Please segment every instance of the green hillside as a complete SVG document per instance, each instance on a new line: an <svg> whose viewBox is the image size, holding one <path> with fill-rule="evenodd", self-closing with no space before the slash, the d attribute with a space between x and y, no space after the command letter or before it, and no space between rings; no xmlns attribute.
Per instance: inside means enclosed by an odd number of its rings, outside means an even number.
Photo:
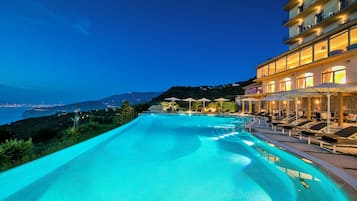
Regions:
<svg viewBox="0 0 357 201"><path fill-rule="evenodd" d="M214 86L207 86L193 87L179 86L171 87L170 89L163 93L159 96L153 99L153 102L160 102L164 100L166 98L173 97L182 98L180 99L191 97L197 99L205 97L206 98L213 100L213 99L222 97L227 98L231 100L234 100L235 95L240 95L244 94L244 92L243 87L248 85L252 83L255 78L253 78L246 81L240 82L238 82L234 84L230 84Z"/></svg>

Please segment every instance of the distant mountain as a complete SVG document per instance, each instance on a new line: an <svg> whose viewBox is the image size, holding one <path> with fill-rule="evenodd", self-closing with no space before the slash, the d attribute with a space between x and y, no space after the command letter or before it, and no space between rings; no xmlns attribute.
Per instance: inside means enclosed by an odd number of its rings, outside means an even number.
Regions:
<svg viewBox="0 0 357 201"><path fill-rule="evenodd" d="M72 112L77 109L81 111L99 110L107 108L120 107L122 103L126 100L130 102L133 105L148 102L152 100L152 98L159 96L161 92L134 92L130 93L115 95L105 98L99 100L91 101L87 101L70 104L65 105L61 106L47 107L35 108L28 110L23 113L23 117L26 118L34 117L47 116L55 114L61 112Z"/></svg>
<svg viewBox="0 0 357 201"><path fill-rule="evenodd" d="M105 98L98 100L102 103L106 105L113 106L121 106L121 105L124 100L128 100L131 104L136 104L148 102L152 100L155 97L159 96L162 92L149 92L141 93L137 92L133 92L131 93L123 94L110 96L110 97Z"/></svg>
<svg viewBox="0 0 357 201"><path fill-rule="evenodd" d="M5 85L0 85L0 103L11 103L9 104L18 103L32 103L36 102L37 97L39 97L39 92L31 89L25 88L14 87ZM38 100L37 103L41 103L41 100Z"/></svg>
<svg viewBox="0 0 357 201"><path fill-rule="evenodd" d="M73 102L70 100L75 100L75 98L74 98L67 93L63 91L58 91L47 89L39 89L22 87L18 87L0 84L0 104L42 104L40 103L49 104L58 104L64 102Z"/></svg>
<svg viewBox="0 0 357 201"><path fill-rule="evenodd" d="M243 87L253 83L254 78L253 78L246 81L238 82L231 84L220 85L214 86L204 86L194 87L180 86L172 87L157 97L152 99L155 102L160 102L164 100L166 98L172 97L176 97L181 99L191 97L196 99L203 98L207 98L213 100L213 99L222 97L227 98L233 100L236 95L240 95L244 94L244 92Z"/></svg>

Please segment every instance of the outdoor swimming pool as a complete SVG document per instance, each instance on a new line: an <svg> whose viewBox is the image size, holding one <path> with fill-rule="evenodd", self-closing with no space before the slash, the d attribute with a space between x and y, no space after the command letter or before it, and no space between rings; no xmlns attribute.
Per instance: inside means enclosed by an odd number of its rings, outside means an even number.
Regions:
<svg viewBox="0 0 357 201"><path fill-rule="evenodd" d="M256 200L260 201L279 200L284 201L307 200L342 201L347 199L344 192L330 179L322 172L312 165L292 155L262 141L251 135L242 128L243 122L249 120L242 118L229 118L210 116L190 115L170 115L144 114L131 123L85 142L0 174L0 201L21 200L58 201L62 200L79 201L172 201L176 200L195 201L229 201Z"/></svg>

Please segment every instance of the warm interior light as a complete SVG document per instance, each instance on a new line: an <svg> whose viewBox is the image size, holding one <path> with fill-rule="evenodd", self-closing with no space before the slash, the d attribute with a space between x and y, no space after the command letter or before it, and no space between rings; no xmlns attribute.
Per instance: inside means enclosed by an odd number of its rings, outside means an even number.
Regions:
<svg viewBox="0 0 357 201"><path fill-rule="evenodd" d="M340 19L340 23L343 24L347 22L347 15L342 15L338 18Z"/></svg>
<svg viewBox="0 0 357 201"><path fill-rule="evenodd" d="M283 101L284 106L287 102L285 101Z"/></svg>
<svg viewBox="0 0 357 201"><path fill-rule="evenodd" d="M316 13L320 13L321 11L321 6L316 6L315 9Z"/></svg>
<svg viewBox="0 0 357 201"><path fill-rule="evenodd" d="M275 105L275 101L272 101L272 104Z"/></svg>
<svg viewBox="0 0 357 201"><path fill-rule="evenodd" d="M298 24L301 25L303 24L303 19L299 18L300 19L297 19Z"/></svg>
<svg viewBox="0 0 357 201"><path fill-rule="evenodd" d="M322 28L316 28L315 30L316 36L320 36L322 32L321 29Z"/></svg>
<svg viewBox="0 0 357 201"><path fill-rule="evenodd" d="M296 102L299 104L301 104L301 101L299 100Z"/></svg>
<svg viewBox="0 0 357 201"><path fill-rule="evenodd" d="M319 100L315 100L315 104L319 104L321 102Z"/></svg>
<svg viewBox="0 0 357 201"><path fill-rule="evenodd" d="M303 40L302 38L297 38L297 41L299 45L301 45Z"/></svg>

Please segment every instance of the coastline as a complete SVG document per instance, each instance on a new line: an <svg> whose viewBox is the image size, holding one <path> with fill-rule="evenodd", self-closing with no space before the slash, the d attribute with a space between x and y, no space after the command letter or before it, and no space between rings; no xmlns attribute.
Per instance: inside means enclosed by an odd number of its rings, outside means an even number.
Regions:
<svg viewBox="0 0 357 201"><path fill-rule="evenodd" d="M31 108L32 107L0 107L0 126L3 125L9 124L11 123L25 119L23 116L23 113L27 110Z"/></svg>

